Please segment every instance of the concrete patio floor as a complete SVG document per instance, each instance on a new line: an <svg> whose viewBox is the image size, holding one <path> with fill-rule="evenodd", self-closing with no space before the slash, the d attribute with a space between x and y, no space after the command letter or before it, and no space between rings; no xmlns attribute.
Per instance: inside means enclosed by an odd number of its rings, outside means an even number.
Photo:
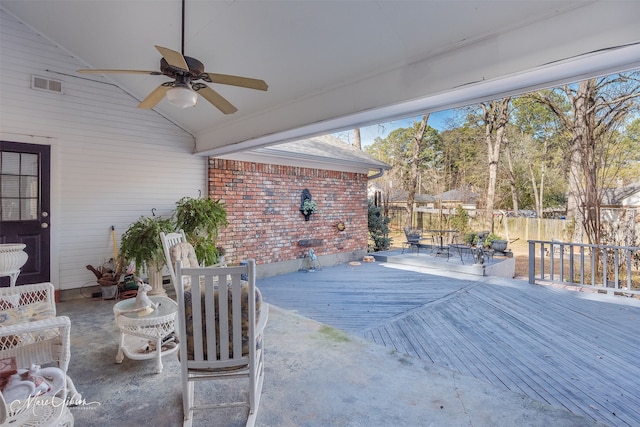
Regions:
<svg viewBox="0 0 640 427"><path fill-rule="evenodd" d="M408 355L403 351L377 344L354 333L328 326L331 322L319 319L333 311L335 319L360 318L360 322L370 322L358 315L367 310L328 305L325 301L312 302L325 283L376 283L392 288L399 300L394 317L402 316L423 302L397 291L406 285L428 290L426 278L434 277L421 267L395 267L390 264L372 263L354 267L341 265L314 272L298 272L258 280L265 299L271 304L269 321L265 333L265 381L257 422L258 426L480 426L617 425L613 422L600 424L592 417L575 413L513 391L431 361ZM78 426L133 426L137 425L176 426L181 424L182 415L179 364L176 355L165 356L163 373L154 374L154 361L134 361L126 359L119 365L114 363L118 336L113 320L113 301L86 299L58 303L58 312L70 316L72 323L72 359L69 372L86 401L96 403L72 408ZM220 412L198 413L194 425L237 426L243 424L243 414L239 409ZM452 292L483 279L472 276L444 272L439 281ZM308 304L291 308L296 292L283 292L291 298L288 302L279 299L277 286L305 287L300 294ZM206 385L203 391L210 399L239 392L235 385ZM373 315L380 321L389 308L382 309L362 299L358 305L378 312ZM640 317L640 305L630 305L632 322L633 328Z"/></svg>

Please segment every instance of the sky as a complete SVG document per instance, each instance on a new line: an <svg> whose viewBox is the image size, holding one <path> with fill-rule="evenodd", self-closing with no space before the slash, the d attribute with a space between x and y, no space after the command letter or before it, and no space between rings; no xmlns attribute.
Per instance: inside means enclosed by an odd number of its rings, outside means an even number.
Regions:
<svg viewBox="0 0 640 427"><path fill-rule="evenodd" d="M360 128L361 137L361 141L363 148L373 143L377 137L384 138L395 129L412 127L414 122L420 120L422 116L417 116L401 119ZM453 110L446 110L430 114L427 124L436 130L441 131L445 129L447 119L453 117L455 113ZM352 143L353 139L353 131L349 130L332 134L348 143Z"/></svg>

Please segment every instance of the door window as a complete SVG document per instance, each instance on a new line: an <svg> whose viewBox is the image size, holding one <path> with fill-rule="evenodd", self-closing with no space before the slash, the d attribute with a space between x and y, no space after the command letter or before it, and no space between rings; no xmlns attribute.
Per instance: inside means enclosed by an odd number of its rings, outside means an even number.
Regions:
<svg viewBox="0 0 640 427"><path fill-rule="evenodd" d="M40 180L38 154L22 153L4 151L0 153L0 221L21 221L38 219L39 184Z"/></svg>

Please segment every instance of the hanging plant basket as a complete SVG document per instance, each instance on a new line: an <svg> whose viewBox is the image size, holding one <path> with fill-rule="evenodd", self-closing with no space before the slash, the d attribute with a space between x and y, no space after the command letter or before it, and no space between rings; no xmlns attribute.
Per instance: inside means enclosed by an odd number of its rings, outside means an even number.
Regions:
<svg viewBox="0 0 640 427"><path fill-rule="evenodd" d="M316 202L312 200L310 190L306 189L302 191L300 211L305 216L305 221L309 221L311 215L318 212L318 208Z"/></svg>

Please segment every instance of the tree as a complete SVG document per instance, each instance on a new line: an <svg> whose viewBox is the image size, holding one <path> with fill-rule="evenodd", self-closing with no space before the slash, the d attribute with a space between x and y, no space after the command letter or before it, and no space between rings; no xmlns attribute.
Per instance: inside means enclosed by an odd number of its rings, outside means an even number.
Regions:
<svg viewBox="0 0 640 427"><path fill-rule="evenodd" d="M402 187L396 183L399 182L398 177L398 168L394 167L396 163L394 155L391 149L391 144L388 138L383 139L379 137L376 137L373 143L365 147L365 152L374 157L391 165L393 167L381 177L377 179L375 186L380 193L384 215L389 216L389 205L393 189L396 188L398 189ZM394 186L394 182L396 182L395 187Z"/></svg>
<svg viewBox="0 0 640 427"><path fill-rule="evenodd" d="M447 189L467 186L484 187L486 179L486 170L485 161L486 155L483 137L477 126L468 123L442 132L438 147L439 157L434 162L434 167L430 171L432 177L425 186L428 193L433 194L440 193Z"/></svg>
<svg viewBox="0 0 640 427"><path fill-rule="evenodd" d="M423 170L433 167L438 157L439 133L434 129L426 125L429 115L425 115L420 122L416 122L413 128L399 128L394 130L384 139L376 138L373 144L366 148L366 152L391 165L393 169L386 175L392 184L387 186L389 193L393 189L406 191L407 200L405 221L407 226L412 226L413 210L415 194L422 190L419 185Z"/></svg>
<svg viewBox="0 0 640 427"><path fill-rule="evenodd" d="M405 222L405 226L412 226L413 210L416 191L418 187L418 173L420 166L423 151L427 142L424 137L429 114L425 114L420 122L414 125L414 133L412 137L410 167L410 173L409 173L407 189L408 191L406 208L407 214Z"/></svg>
<svg viewBox="0 0 640 427"><path fill-rule="evenodd" d="M640 94L640 73L635 72L582 81L575 85L565 85L548 93L562 93L571 107L568 113L549 96L542 93L535 96L537 100L548 106L559 118L571 135L571 141L569 149L569 164L567 204L567 218L582 226L589 243L600 244L602 230L600 208L604 189L611 185L614 169L618 169L620 160L618 133L626 119L633 111L637 111L635 100ZM581 241L581 229L575 226L572 240Z"/></svg>
<svg viewBox="0 0 640 427"><path fill-rule="evenodd" d="M354 141L352 145L356 148L360 150L362 150L361 137L359 128L355 128L354 131Z"/></svg>
<svg viewBox="0 0 640 427"><path fill-rule="evenodd" d="M485 225L487 229L491 229L493 222L492 214L494 209L495 195L499 162L502 144L506 141L506 128L509 121L509 112L510 96L501 100L495 100L479 104L482 111L481 119L484 127L484 135L487 148L488 172L488 179L486 201L486 210Z"/></svg>
<svg viewBox="0 0 640 427"><path fill-rule="evenodd" d="M538 102L528 94L512 100L513 111L512 111L514 130L511 142L515 142L515 148L519 155L519 160L523 166L522 175L527 177L530 185L529 192L533 200L533 205L538 217L542 217L547 197L547 179L549 174L558 176L563 159L561 150L566 141L557 117L547 106ZM569 105L556 95L556 103L566 111ZM560 183L556 179L551 185L551 199ZM510 142L510 152L514 148L514 144ZM518 198L521 200L522 192Z"/></svg>

